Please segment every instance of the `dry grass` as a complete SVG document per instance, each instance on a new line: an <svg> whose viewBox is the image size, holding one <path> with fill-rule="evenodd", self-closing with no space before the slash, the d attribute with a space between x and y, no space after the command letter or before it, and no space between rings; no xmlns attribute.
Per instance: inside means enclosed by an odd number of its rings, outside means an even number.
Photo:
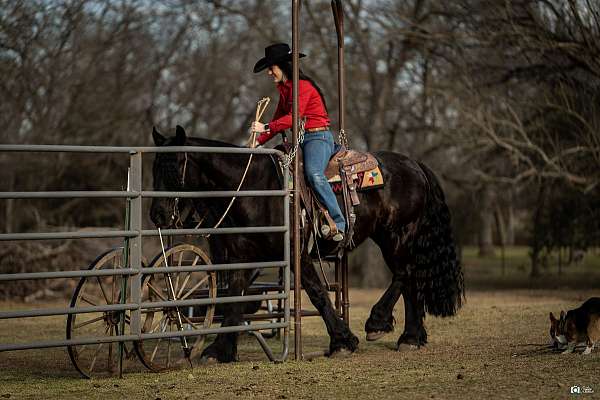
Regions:
<svg viewBox="0 0 600 400"><path fill-rule="evenodd" d="M547 339L547 312L572 307L591 295L591 292L571 291L511 290L513 291L469 292L466 305L454 319L427 318L430 344L421 350L398 353L393 348L403 325L402 302L396 309L397 331L376 342L369 343L362 339L359 351L349 358L340 360L321 358L311 361L274 364L267 362L257 343L249 336L241 337L240 363L213 366L156 374L146 372L136 363L130 363L125 379L112 378L89 380L80 379L71 366L65 349L35 350L0 354L0 397L17 399L26 398L120 398L124 396L147 399L226 398L443 398L568 398L570 385L588 385L600 394L600 351L588 356L534 352L537 347L526 345L544 343ZM64 334L64 318L52 317L37 319L3 321L0 331L0 342L6 343L24 339L58 338ZM352 290L351 327L356 334L364 338L363 326L371 307L383 291L377 290ZM306 351L323 349L328 342L322 322L317 318L304 319L303 328ZM3 303L1 309L21 308L13 304ZM590 398L594 395L581 395Z"/></svg>

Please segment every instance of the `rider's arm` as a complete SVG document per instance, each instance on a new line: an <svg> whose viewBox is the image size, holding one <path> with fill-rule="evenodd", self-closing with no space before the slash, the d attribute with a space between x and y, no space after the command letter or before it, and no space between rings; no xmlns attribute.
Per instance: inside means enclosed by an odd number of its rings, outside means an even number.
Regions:
<svg viewBox="0 0 600 400"><path fill-rule="evenodd" d="M269 130L260 135L257 140L261 145L269 140L279 132L292 127L292 112L291 108L286 114L285 105L286 100L281 95L276 113L273 119L269 124ZM311 93L310 89L311 85L308 81L302 80L299 83L299 93L298 106L299 117L304 115ZM282 115L278 116L278 111L282 111Z"/></svg>
<svg viewBox="0 0 600 400"><path fill-rule="evenodd" d="M280 94L278 104L275 112L272 119L273 120L277 119L284 115L285 115L285 108L286 98ZM257 141L259 145L262 145L272 138L277 132L272 131L269 122L269 129L263 132L257 137Z"/></svg>

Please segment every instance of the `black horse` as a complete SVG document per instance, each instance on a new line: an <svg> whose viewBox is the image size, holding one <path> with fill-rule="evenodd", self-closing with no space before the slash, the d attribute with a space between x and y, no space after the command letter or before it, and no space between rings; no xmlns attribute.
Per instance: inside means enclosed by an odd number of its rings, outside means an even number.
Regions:
<svg viewBox="0 0 600 400"><path fill-rule="evenodd" d="M404 296L405 310L405 328L397 343L421 346L427 342L427 335L423 323L426 311L435 316L453 316L461 306L463 295L463 276L453 240L450 223L450 215L441 187L433 173L424 165L398 153L383 151L374 153L381 165L385 186L381 189L360 193L360 205L354 208L357 216L353 241L358 244L371 237L380 248L384 258L393 275L392 282L379 301L375 304L365 325L365 330L372 338L394 329L393 309L400 296ZM236 190L249 157L231 154L183 153L160 153L155 158L153 172L155 190ZM243 235L213 235L209 240L213 262L222 263L273 261L283 260L283 234L268 233ZM348 326L335 312L327 292L314 267L309 254L305 249L301 255L303 287L324 321L330 337L329 354L357 350L359 341ZM279 198L258 197L250 198L243 197L236 200L221 226L258 226L281 225L283 220L283 201ZM277 190L283 187L275 158L268 155L255 155L243 185L243 190ZM237 359L237 333L218 334L214 342L203 351L202 359L229 362ZM154 129L153 138L157 146L198 146L237 147L231 144L201 138L187 137L183 128L177 126L175 136L166 138ZM204 227L212 226L224 212L230 199L192 199L187 204L205 218ZM158 228L172 227L174 199L153 199L151 217ZM249 284L251 271L236 271L229 276L229 296L239 296ZM230 304L225 311L223 326L240 325L244 305ZM305 241L310 233L306 228L301 235ZM187 207L179 199L179 208Z"/></svg>

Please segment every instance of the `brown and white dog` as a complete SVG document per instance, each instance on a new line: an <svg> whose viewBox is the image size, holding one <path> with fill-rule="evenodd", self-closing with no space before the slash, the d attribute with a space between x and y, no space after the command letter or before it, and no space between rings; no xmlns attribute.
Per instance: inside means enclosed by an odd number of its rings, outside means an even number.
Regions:
<svg viewBox="0 0 600 400"><path fill-rule="evenodd" d="M572 353L577 345L585 345L586 347L583 354L590 354L596 345L600 343L600 297L592 297L585 302L578 308L571 310L566 313L561 311L560 318L556 319L552 313L550 313L550 327L551 345L555 346L559 349L565 349L563 354Z"/></svg>

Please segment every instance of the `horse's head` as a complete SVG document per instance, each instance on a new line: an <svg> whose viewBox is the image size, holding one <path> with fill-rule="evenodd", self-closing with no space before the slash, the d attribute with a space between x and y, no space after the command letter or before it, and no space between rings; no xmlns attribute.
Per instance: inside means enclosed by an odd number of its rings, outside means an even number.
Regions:
<svg viewBox="0 0 600 400"><path fill-rule="evenodd" d="M181 191L186 190L186 174L188 168L187 161L189 156L185 153L157 153L153 165L153 187L155 191ZM172 228L181 226L191 211L193 206L189 199L179 198L153 198L150 214L152 220L157 227L162 228ZM175 137L165 137L154 128L152 134L156 146L185 146L187 139L185 131L181 126L177 126Z"/></svg>

